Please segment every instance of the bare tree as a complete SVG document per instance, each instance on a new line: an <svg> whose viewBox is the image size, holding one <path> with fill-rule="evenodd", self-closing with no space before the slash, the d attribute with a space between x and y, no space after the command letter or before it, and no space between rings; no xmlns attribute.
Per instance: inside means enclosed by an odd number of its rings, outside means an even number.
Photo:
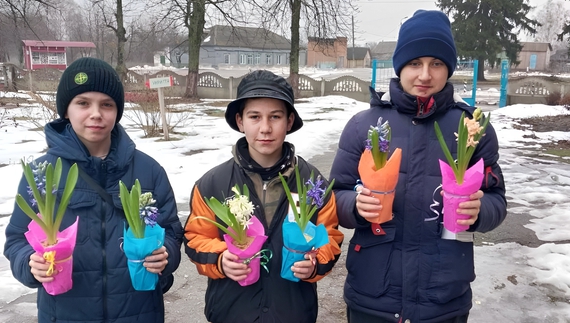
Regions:
<svg viewBox="0 0 570 323"><path fill-rule="evenodd" d="M246 22L244 18L246 12L244 8L248 6L252 0L171 0L170 5L166 10L167 14L172 16L173 19L178 19L187 31L188 51L189 58L186 88L184 96L190 98L197 98L197 88L200 58L199 57L206 19L210 15L217 15L228 24L232 27L237 24L243 24Z"/></svg>
<svg viewBox="0 0 570 323"><path fill-rule="evenodd" d="M355 11L351 0L314 0L310 1L296 0L272 0L266 1L256 0L255 4L262 15L263 24L271 29L280 29L284 31L288 26L291 38L290 67L289 81L294 89L297 97L299 95L298 82L301 22L303 24L308 36L318 39L335 38L342 35L347 37L350 33L351 25L351 13ZM283 19L283 17L291 17L291 19Z"/></svg>
<svg viewBox="0 0 570 323"><path fill-rule="evenodd" d="M45 15L42 13L49 8L57 8L57 1L53 0L0 0L0 25L6 26L6 29L3 28L2 37L0 37L0 61L8 60L11 50L17 50L20 64L23 64L23 55L21 41L24 37L38 39L45 38L49 32L48 26L45 22ZM12 33L8 33L11 29Z"/></svg>
<svg viewBox="0 0 570 323"><path fill-rule="evenodd" d="M548 0L546 4L536 14L535 18L541 25L536 28L536 33L534 40L538 42L546 42L552 45L553 49L560 49L564 44L558 40L558 35L562 30L566 20L566 17L570 16L570 11L565 8L562 1Z"/></svg>
<svg viewBox="0 0 570 323"><path fill-rule="evenodd" d="M128 40L127 33L125 26L123 0L114 0L109 5L103 0L97 0L92 2L100 10L104 24L110 29L112 30L116 38L116 52L117 56L116 59L117 63L115 68L121 80L125 81L127 77L127 70L125 58L125 44Z"/></svg>

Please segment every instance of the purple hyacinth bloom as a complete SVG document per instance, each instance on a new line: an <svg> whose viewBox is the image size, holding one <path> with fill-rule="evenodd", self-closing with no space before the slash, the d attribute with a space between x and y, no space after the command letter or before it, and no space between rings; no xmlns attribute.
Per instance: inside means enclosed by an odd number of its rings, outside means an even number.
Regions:
<svg viewBox="0 0 570 323"><path fill-rule="evenodd" d="M140 212L140 216L144 221L146 225L150 225L152 228L157 223L156 221L159 215L157 207L147 206L143 208L142 208Z"/></svg>
<svg viewBox="0 0 570 323"><path fill-rule="evenodd" d="M384 138L379 138L379 144L378 142L380 152L388 152L389 150L389 141Z"/></svg>
<svg viewBox="0 0 570 323"><path fill-rule="evenodd" d="M371 150L372 148L371 139L369 138L370 139L366 139L365 142L366 147L364 147L368 150Z"/></svg>
<svg viewBox="0 0 570 323"><path fill-rule="evenodd" d="M306 183L310 187L308 191L307 192L307 202L317 206L317 208L323 207L322 206L324 202L323 199L325 192L325 190L321 188L323 181L320 176L318 176L314 184L310 178Z"/></svg>

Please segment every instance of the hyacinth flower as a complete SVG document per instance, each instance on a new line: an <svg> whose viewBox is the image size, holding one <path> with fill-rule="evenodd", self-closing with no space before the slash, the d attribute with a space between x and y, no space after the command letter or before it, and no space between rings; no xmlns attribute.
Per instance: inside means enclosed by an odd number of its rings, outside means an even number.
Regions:
<svg viewBox="0 0 570 323"><path fill-rule="evenodd" d="M58 158L54 167L51 163L46 162L29 164L22 161L22 166L27 183L30 206L24 197L18 193L16 197L16 203L25 214L32 220L28 226L28 230L25 234L27 240L35 251L43 256L49 266L46 274L55 278L50 282L42 284L48 294L53 295L62 294L72 288L72 275L73 265L72 256L76 241L78 218L69 226L61 232L59 230L76 184L78 176L78 169L76 163L71 166L67 175L63 192L56 211L55 206L57 197L57 193L62 175L62 160Z"/></svg>
<svg viewBox="0 0 570 323"><path fill-rule="evenodd" d="M301 179L297 165L295 168L296 182L299 209L296 208L297 202L293 197L290 189L284 176L280 172L279 176L290 204L294 216L294 220L302 231L304 231L308 223L318 208L322 207L324 199L330 192L334 183L334 178L325 191L322 187L323 181L320 175L313 181L314 175L312 171L309 179L305 183L305 185L301 185Z"/></svg>
<svg viewBox="0 0 570 323"><path fill-rule="evenodd" d="M24 175L28 183L28 192L32 208L20 193L16 197L16 201L21 210L40 226L45 233L47 245L54 245L57 241L57 235L66 209L76 184L78 175L77 165L75 164L70 168L60 203L56 212L54 212L57 191L60 181L62 173L62 165L61 158L58 157L55 168L48 162L28 164L23 161L21 162L24 171ZM36 207L41 217L39 217L32 207Z"/></svg>
<svg viewBox="0 0 570 323"><path fill-rule="evenodd" d="M395 195L395 189L398 179L401 160L401 149L397 147L389 158L392 135L392 131L388 120L384 121L381 116L377 121L376 125L371 125L368 131L368 135L365 141L365 149L360 158L358 169L363 186L371 190L373 196L379 199L382 209L374 219L366 219L372 223L371 227L374 234L379 235L385 234L380 225L380 224L391 220L393 216L392 211L392 206Z"/></svg>
<svg viewBox="0 0 570 323"><path fill-rule="evenodd" d="M164 238L165 234L164 229L157 224L157 220L160 215L157 207L151 205L156 203L151 192L141 193L141 184L137 178L130 192L122 181L119 181L119 195L126 219L129 227L124 229L124 238L123 249L126 255L132 285L137 290L154 290L158 280L158 274L148 272L143 265L145 257L151 255L153 251L162 247L164 243Z"/></svg>
<svg viewBox="0 0 570 323"><path fill-rule="evenodd" d="M371 151L375 166L376 170L380 169L386 165L388 157L389 150L389 146L391 139L391 128L387 119L383 124L381 116L378 120L376 127L371 125L368 132L368 136L366 142L366 149Z"/></svg>
<svg viewBox="0 0 570 323"><path fill-rule="evenodd" d="M210 199L205 198L205 202L222 223L218 223L215 219L204 216L197 216L191 219L191 221L204 220L214 225L226 234L222 235L229 251L233 254L238 256L240 260L251 268L251 272L242 280L238 282L241 286L250 285L258 281L260 274L260 269L262 265L267 270L266 263L271 257L271 251L267 249L260 250L267 239L263 225L254 214L255 207L249 198L249 188L244 184L241 192L238 185L234 185L231 189L234 195L221 201L212 196ZM261 263L261 259L265 260L263 264Z"/></svg>
<svg viewBox="0 0 570 323"><path fill-rule="evenodd" d="M289 210L288 217L283 224L283 239L281 277L296 282L300 279L295 277L291 269L294 263L305 259L307 253L312 261L319 248L323 246L329 242L328 234L323 224L315 225L310 220L314 215L323 205L326 198L331 191L334 183L334 178L327 188L323 188L324 181L320 175L314 178L314 173L311 172L309 179L304 182L301 177L297 164L295 167L295 181L297 193L292 193L288 183L284 176L280 172L279 176L288 199L289 203Z"/></svg>
<svg viewBox="0 0 570 323"><path fill-rule="evenodd" d="M469 215L459 214L456 212L460 203L466 201L470 200L469 196L479 190L484 176L484 162L482 158L468 168L470 162L477 145L484 134L489 123L490 117L485 118L481 126L480 121L483 115L481 109L478 108L474 111L473 118L469 118L462 114L458 126L458 131L454 134L457 138L457 159L454 159L449 149L446 144L441 130L437 122L434 123L435 132L448 163L439 160L442 177L443 203L443 224L445 229L453 233L456 233L467 230L470 226L457 224L457 220L469 219Z"/></svg>
<svg viewBox="0 0 570 323"><path fill-rule="evenodd" d="M225 225L225 226L209 218L203 216L199 216L192 220L205 220L213 224L234 240L237 245L246 245L248 241L246 231L252 223L252 219L254 211L254 205L249 199L249 190L247 186L243 184L243 195L240 191L239 187L236 184L231 190L236 194L231 197L227 198L222 202L213 197L209 199L204 199L206 203L215 214Z"/></svg>
<svg viewBox="0 0 570 323"><path fill-rule="evenodd" d="M461 185L463 182L465 173L476 147L484 133L489 123L490 117L485 118L482 127L479 122L483 114L481 109L477 108L474 112L472 120L464 115L466 113L462 113L458 127L458 130L455 134L457 142L457 159L454 159L449 149L446 144L440 128L437 122L434 123L434 126L438 140L441 146L449 165L452 169L458 184Z"/></svg>

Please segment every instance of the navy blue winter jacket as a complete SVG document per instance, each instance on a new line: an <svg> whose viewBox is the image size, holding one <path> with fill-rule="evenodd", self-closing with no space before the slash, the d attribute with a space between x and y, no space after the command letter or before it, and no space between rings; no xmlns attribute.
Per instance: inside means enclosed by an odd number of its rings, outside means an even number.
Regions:
<svg viewBox="0 0 570 323"><path fill-rule="evenodd" d="M442 217L429 210L434 199L440 203L436 210L440 215L442 200L439 191L433 193L442 182L438 160L446 160L434 131L434 121L438 122L452 155L456 157L457 146L454 134L463 111L469 118L474 110L463 102L455 102L452 85L448 83L441 92L434 95L435 103L428 112L418 109L417 98L403 92L398 79L392 79L389 92L383 96L373 91L370 109L358 113L350 119L342 133L330 177L335 179L335 190L340 224L347 228L355 228L349 247L346 264L348 271L344 292L345 301L350 308L380 317L390 322L434 323L469 313L471 306L472 294L470 284L475 278L473 252L473 243L441 239ZM402 159L393 208L394 219L381 225L387 234L377 236L373 234L369 223L356 212L353 188L359 178L358 163L365 146L369 125L375 125L379 117L389 121L392 129L392 139L389 149L402 148ZM485 232L494 229L504 220L506 213L505 189L501 170L498 164L498 142L493 127L489 125L472 158L471 165L483 157L486 176L481 186L483 193L478 221L468 230Z"/></svg>
<svg viewBox="0 0 570 323"><path fill-rule="evenodd" d="M182 227L178 217L174 195L165 171L154 159L135 149L134 143L118 123L113 130L111 150L104 160L91 156L72 129L68 120L58 119L46 125L45 131L49 151L37 161L47 161L55 164L57 157L62 157L65 175L71 163L75 163L101 185L113 197L114 207L105 202L92 187L79 176L78 181L62 223L61 231L71 225L79 217L76 247L73 254L73 288L68 292L55 296L49 295L30 272L29 259L34 252L24 236L30 220L16 204L7 229L4 254L10 261L12 273L23 284L31 288L37 288L38 322L58 322L62 323L83 322L112 322L116 323L139 322L164 322L163 292L159 283L154 291L135 291L131 284L126 258L121 248L123 232L126 222L119 197L119 180L123 180L129 189L138 177L143 192L152 192L160 213L158 224L165 229L165 246L169 254L168 264L160 277L168 277L179 266L182 235ZM26 180L22 178L17 192L27 198ZM62 193L65 180L62 175L58 196Z"/></svg>

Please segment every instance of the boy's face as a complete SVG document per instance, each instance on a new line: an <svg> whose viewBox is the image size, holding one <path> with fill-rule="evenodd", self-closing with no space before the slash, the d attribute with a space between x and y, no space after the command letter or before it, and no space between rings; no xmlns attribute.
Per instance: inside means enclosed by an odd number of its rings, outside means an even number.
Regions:
<svg viewBox="0 0 570 323"><path fill-rule="evenodd" d="M292 112L288 117L286 106L284 102L280 100L271 98L256 98L254 99L247 99L242 115L236 113L236 121L240 131L245 133L245 136L248 143L250 156L262 167L270 167L276 164L281 157L283 144L287 133L292 127L294 119L294 115Z"/></svg>
<svg viewBox="0 0 570 323"><path fill-rule="evenodd" d="M101 149L109 149L111 138L110 134L115 124L118 109L113 99L108 95L98 92L85 92L74 97L70 103L67 110L66 115L79 138L86 146L92 155L106 152L98 151Z"/></svg>
<svg viewBox="0 0 570 323"><path fill-rule="evenodd" d="M441 60L431 57L422 57L409 61L400 72L400 82L405 92L414 96L425 97L430 97L443 89L447 81L448 73L448 68Z"/></svg>

